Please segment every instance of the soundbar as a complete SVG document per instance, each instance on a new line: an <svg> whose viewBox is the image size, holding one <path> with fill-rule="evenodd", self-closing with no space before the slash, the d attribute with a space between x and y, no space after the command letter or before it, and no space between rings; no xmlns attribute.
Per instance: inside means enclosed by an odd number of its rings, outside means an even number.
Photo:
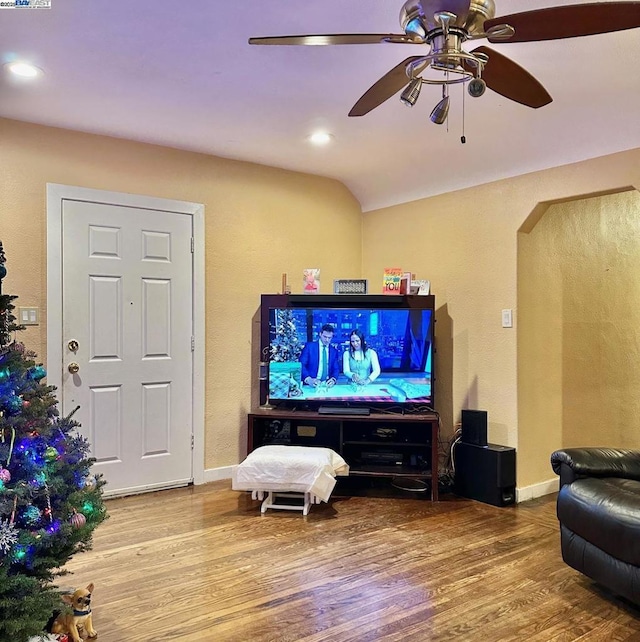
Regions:
<svg viewBox="0 0 640 642"><path fill-rule="evenodd" d="M370 415L370 409L365 407L351 407L329 406L321 406L317 409L319 414L334 415Z"/></svg>

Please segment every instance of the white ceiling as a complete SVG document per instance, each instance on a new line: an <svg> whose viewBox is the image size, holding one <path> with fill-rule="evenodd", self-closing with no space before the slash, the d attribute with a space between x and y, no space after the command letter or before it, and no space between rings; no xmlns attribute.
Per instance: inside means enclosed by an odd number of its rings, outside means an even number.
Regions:
<svg viewBox="0 0 640 642"><path fill-rule="evenodd" d="M425 87L416 106L409 110L394 97L364 117L350 119L346 114L366 89L404 58L425 52L422 46L388 44L318 47L263 47L247 45L249 36L325 33L400 33L398 17L403 0L52 0L52 9L0 9L0 53L3 63L16 58L27 59L46 71L38 82L17 82L0 72L0 115L9 118L164 145L336 178L344 183L359 200L364 211L640 146L640 75L636 65L640 49L640 29L567 40L519 44L472 43L467 49L487 44L522 65L545 85L555 102L535 111L488 91L481 99L465 98L465 145L461 144L463 89L453 86L449 126L432 125L427 116L440 97L438 87ZM496 0L498 15L575 2L563 0ZM305 137L319 127L336 136L332 146L319 148L309 145Z"/></svg>

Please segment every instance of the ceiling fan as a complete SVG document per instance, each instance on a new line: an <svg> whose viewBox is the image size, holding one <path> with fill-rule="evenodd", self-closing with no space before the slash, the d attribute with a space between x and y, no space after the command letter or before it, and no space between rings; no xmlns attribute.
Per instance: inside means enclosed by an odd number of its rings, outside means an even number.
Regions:
<svg viewBox="0 0 640 642"><path fill-rule="evenodd" d="M329 45L390 43L428 46L426 54L408 57L384 75L366 91L351 109L348 116L364 116L401 90L401 101L408 106L415 105L423 84L441 85L443 97L431 112L431 120L439 125L446 121L449 108L448 85L467 82L467 92L474 97L481 97L487 87L508 99L533 108L538 108L550 103L553 99L539 81L512 60L489 47L481 46L469 51L462 48L467 40L487 39L491 43L527 42L569 38L611 32L640 27L640 2L602 2L551 7L496 17L495 0L406 0L400 12L400 24L405 33L300 35L250 38L249 45Z"/></svg>

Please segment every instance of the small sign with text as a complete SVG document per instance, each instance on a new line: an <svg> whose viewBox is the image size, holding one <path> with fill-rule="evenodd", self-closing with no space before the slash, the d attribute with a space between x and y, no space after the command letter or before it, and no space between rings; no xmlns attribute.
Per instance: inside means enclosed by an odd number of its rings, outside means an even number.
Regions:
<svg viewBox="0 0 640 642"><path fill-rule="evenodd" d="M0 9L51 9L51 0L0 0Z"/></svg>

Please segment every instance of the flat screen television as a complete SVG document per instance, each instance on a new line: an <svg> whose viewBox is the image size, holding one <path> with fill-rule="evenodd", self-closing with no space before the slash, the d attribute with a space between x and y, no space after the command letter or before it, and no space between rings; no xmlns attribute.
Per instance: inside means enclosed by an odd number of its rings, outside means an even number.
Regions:
<svg viewBox="0 0 640 642"><path fill-rule="evenodd" d="M300 408L315 410L363 408L404 412L431 410L434 402L434 297L410 295L263 295L261 303L261 335L262 375L260 401L282 408ZM355 330L357 338L366 343L365 359L350 349L357 342L352 336ZM328 357L323 357L323 347L318 343L322 334L329 339Z"/></svg>

